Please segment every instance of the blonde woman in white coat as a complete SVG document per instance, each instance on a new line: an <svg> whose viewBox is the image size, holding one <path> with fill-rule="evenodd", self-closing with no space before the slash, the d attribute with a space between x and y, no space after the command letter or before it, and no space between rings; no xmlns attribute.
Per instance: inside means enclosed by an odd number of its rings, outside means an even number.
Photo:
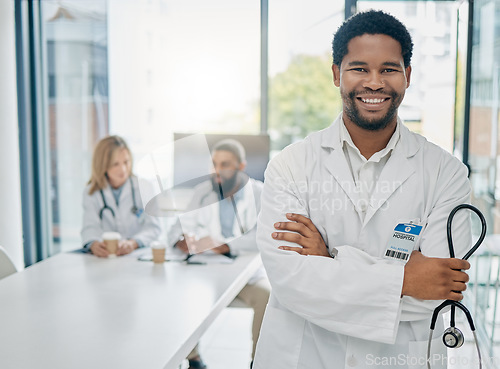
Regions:
<svg viewBox="0 0 500 369"><path fill-rule="evenodd" d="M94 150L92 162L92 172L90 180L83 193L83 206L84 210L83 223L81 234L83 247L98 257L108 257L108 252L102 240L102 233L107 232L118 232L122 238L119 242L117 255L125 255L142 246L146 246L152 241L157 239L161 232L159 220L145 214L139 191L139 179L132 174L132 155L125 141L120 136L108 136L99 141Z"/></svg>

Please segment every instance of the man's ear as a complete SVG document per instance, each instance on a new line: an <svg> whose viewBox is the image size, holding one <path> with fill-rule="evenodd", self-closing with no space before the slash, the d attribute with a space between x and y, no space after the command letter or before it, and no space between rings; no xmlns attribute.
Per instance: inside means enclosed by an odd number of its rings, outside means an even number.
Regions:
<svg viewBox="0 0 500 369"><path fill-rule="evenodd" d="M245 169L247 164L246 161L244 161L240 163L238 168L240 172L241 171L245 171L243 170Z"/></svg>
<svg viewBox="0 0 500 369"><path fill-rule="evenodd" d="M336 87L340 87L340 69L338 65L334 64L332 64L333 80L334 83Z"/></svg>
<svg viewBox="0 0 500 369"><path fill-rule="evenodd" d="M412 70L411 66L407 66L409 67L405 68L406 80L406 87L407 89L410 85L411 73Z"/></svg>

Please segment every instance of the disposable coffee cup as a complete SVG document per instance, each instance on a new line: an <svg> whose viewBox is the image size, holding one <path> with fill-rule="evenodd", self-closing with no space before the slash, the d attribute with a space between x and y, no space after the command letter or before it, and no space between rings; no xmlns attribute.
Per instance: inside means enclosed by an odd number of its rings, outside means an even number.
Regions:
<svg viewBox="0 0 500 369"><path fill-rule="evenodd" d="M152 252L153 260L154 263L164 263L165 259L165 257L166 245L160 242L156 241L155 241L150 244Z"/></svg>
<svg viewBox="0 0 500 369"><path fill-rule="evenodd" d="M106 232L102 234L103 241L109 254L110 259L111 258L116 257L118 246L119 241L121 237L120 233L116 232Z"/></svg>

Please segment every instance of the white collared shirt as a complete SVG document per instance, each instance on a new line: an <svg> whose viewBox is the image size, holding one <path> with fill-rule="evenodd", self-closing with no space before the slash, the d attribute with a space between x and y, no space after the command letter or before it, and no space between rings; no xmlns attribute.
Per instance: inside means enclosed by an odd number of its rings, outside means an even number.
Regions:
<svg viewBox="0 0 500 369"><path fill-rule="evenodd" d="M340 136L343 146L343 150L351 172L356 189L360 193L357 209L363 220L370 203L373 192L381 173L385 165L389 159L394 148L399 141L400 133L399 120L393 134L385 148L373 154L368 160L361 154L359 150L353 142L349 133L342 119L340 126Z"/></svg>

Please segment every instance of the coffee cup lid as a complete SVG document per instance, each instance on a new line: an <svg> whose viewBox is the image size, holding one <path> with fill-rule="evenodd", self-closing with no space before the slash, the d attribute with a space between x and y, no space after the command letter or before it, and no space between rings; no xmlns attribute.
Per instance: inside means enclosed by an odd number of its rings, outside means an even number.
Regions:
<svg viewBox="0 0 500 369"><path fill-rule="evenodd" d="M166 245L163 243L159 241L153 241L152 243L151 241L150 247L156 249L162 249L166 248Z"/></svg>
<svg viewBox="0 0 500 369"><path fill-rule="evenodd" d="M103 240L120 240L121 238L121 237L120 233L116 232L104 232L102 235Z"/></svg>

